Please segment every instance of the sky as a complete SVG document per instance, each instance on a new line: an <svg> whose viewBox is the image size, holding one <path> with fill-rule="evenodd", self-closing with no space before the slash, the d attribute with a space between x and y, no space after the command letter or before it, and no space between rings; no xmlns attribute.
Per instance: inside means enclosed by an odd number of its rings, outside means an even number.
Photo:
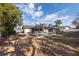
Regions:
<svg viewBox="0 0 79 59"><path fill-rule="evenodd" d="M23 23L27 25L33 25L41 23L48 24L53 24L54 25L55 24L54 21L59 20L63 21L62 22L62 26L71 25L72 25L72 21L75 19L76 15L79 11L79 4L77 3L18 3L14 5L18 8L19 8L19 9L22 13L22 15Z"/></svg>

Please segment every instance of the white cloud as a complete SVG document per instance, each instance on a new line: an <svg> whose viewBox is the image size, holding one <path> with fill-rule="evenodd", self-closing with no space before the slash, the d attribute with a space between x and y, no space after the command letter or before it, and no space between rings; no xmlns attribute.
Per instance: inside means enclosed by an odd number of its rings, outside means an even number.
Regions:
<svg viewBox="0 0 79 59"><path fill-rule="evenodd" d="M23 10L26 6L26 4L16 3L17 4L13 4L20 9L22 12Z"/></svg>
<svg viewBox="0 0 79 59"><path fill-rule="evenodd" d="M62 25L65 25L63 26L67 25L71 25L73 20L74 20L75 17L73 16L65 16L61 17L62 21Z"/></svg>
<svg viewBox="0 0 79 59"><path fill-rule="evenodd" d="M64 10L57 11L57 12L46 15L45 16L41 21L44 20L42 21L48 22L46 21L51 22L55 22L53 21L60 19L58 20L63 20L69 18L69 16L64 16L60 14L63 13L63 14L67 12L68 9L64 9Z"/></svg>
<svg viewBox="0 0 79 59"><path fill-rule="evenodd" d="M27 14L28 14L32 16L32 19L35 19L37 16L38 18L42 16L44 12L40 9L42 9L42 6L38 6L38 9L36 9L34 4L32 3L30 4L29 4L22 10ZM37 10L37 11L36 12L36 10Z"/></svg>
<svg viewBox="0 0 79 59"><path fill-rule="evenodd" d="M73 18L74 20L74 17L72 16L65 15L61 15L61 13L59 12L55 12L57 13L54 13L47 15L39 20L39 21L44 23L48 24L52 23L50 24L54 24L54 21L57 20L62 20L63 24L66 25L70 25L70 21L71 23ZM65 23L66 21L67 23ZM63 10L63 12L64 12L64 11ZM65 10L65 12L66 12L66 11ZM67 22L67 21L68 21L69 22Z"/></svg>
<svg viewBox="0 0 79 59"><path fill-rule="evenodd" d="M35 5L33 3L25 5L25 4L17 4L16 6L20 8L25 13L32 16L31 17L32 19L40 18L41 17L42 18L37 20L38 22L37 23L41 23L42 22L42 23L54 23L55 20L59 19L59 20L62 20L63 23L64 21L68 21L68 23L71 22L73 17L72 16L68 16L68 15L62 15L65 14L68 11L68 9L61 10L54 13L52 13L47 15L44 15L44 11L42 11L42 6L38 6L36 10ZM25 21L24 21L24 23L30 24L31 23L32 24L33 23L27 20ZM42 15L43 17L41 17ZM23 15L24 16L24 15ZM44 16L43 15L44 15ZM69 21L68 20L69 20ZM66 23L67 24L67 23Z"/></svg>
<svg viewBox="0 0 79 59"><path fill-rule="evenodd" d="M59 20L69 19L71 17L69 16L61 16L60 15Z"/></svg>
<svg viewBox="0 0 79 59"><path fill-rule="evenodd" d="M44 19L46 21L54 21L59 19L60 20L68 19L70 16L65 16L60 14L62 13L66 13L67 11L67 9L63 9L65 10L61 10L57 12L50 14L45 16Z"/></svg>
<svg viewBox="0 0 79 59"><path fill-rule="evenodd" d="M68 10L68 8L62 10L60 10L57 12L54 13L56 14L66 14Z"/></svg>
<svg viewBox="0 0 79 59"><path fill-rule="evenodd" d="M58 19L58 14L48 14L50 15L45 15L43 18L39 19L38 18L38 23L43 23L48 24L52 23L51 24L55 23L53 22Z"/></svg>
<svg viewBox="0 0 79 59"><path fill-rule="evenodd" d="M38 11L42 10L42 6L39 6L38 9Z"/></svg>
<svg viewBox="0 0 79 59"><path fill-rule="evenodd" d="M28 4L28 7L32 9L36 8L35 7L33 3L29 3L31 4Z"/></svg>
<svg viewBox="0 0 79 59"><path fill-rule="evenodd" d="M46 15L45 18L45 20L50 20L48 21L53 20L54 20L58 18L58 15L56 14L49 14L51 15Z"/></svg>
<svg viewBox="0 0 79 59"><path fill-rule="evenodd" d="M25 8L24 12L25 10L25 13L32 15L34 14L34 10L29 8Z"/></svg>
<svg viewBox="0 0 79 59"><path fill-rule="evenodd" d="M26 6L25 7L23 10L25 13L30 15L33 16L34 12L34 8L35 10L34 5L35 4L29 4Z"/></svg>
<svg viewBox="0 0 79 59"><path fill-rule="evenodd" d="M34 25L34 22L31 22L27 19L26 18L23 22L24 25Z"/></svg>
<svg viewBox="0 0 79 59"><path fill-rule="evenodd" d="M36 17L41 17L43 15L43 11L36 11L35 14Z"/></svg>

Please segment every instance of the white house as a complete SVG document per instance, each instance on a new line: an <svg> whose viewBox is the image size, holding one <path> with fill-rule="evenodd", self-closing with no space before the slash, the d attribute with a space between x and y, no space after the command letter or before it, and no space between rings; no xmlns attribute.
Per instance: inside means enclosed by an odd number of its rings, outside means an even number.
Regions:
<svg viewBox="0 0 79 59"><path fill-rule="evenodd" d="M32 33L32 30L33 26L29 25L24 25L23 27L23 31L25 34Z"/></svg>
<svg viewBox="0 0 79 59"><path fill-rule="evenodd" d="M79 32L79 29L75 29L77 28L74 26L65 26L61 28L61 31L66 32Z"/></svg>
<svg viewBox="0 0 79 59"><path fill-rule="evenodd" d="M33 32L43 32L48 33L48 27L44 24L37 24L37 25L33 27Z"/></svg>
<svg viewBox="0 0 79 59"><path fill-rule="evenodd" d="M64 32L68 32L71 28L72 27L66 26L62 26L60 30Z"/></svg>

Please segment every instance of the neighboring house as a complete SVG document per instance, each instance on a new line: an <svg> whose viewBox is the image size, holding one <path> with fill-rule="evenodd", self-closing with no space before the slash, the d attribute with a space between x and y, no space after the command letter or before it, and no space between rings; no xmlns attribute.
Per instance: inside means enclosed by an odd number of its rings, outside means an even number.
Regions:
<svg viewBox="0 0 79 59"><path fill-rule="evenodd" d="M64 29L63 32L79 32L79 29Z"/></svg>
<svg viewBox="0 0 79 59"><path fill-rule="evenodd" d="M74 25L69 26L73 29L76 29L76 26Z"/></svg>
<svg viewBox="0 0 79 59"><path fill-rule="evenodd" d="M34 34L34 32L43 32L48 33L48 27L44 24L38 24L40 25L37 24L36 26L32 28Z"/></svg>
<svg viewBox="0 0 79 59"><path fill-rule="evenodd" d="M70 29L72 27L68 26L62 26L62 29Z"/></svg>
<svg viewBox="0 0 79 59"><path fill-rule="evenodd" d="M74 27L67 26L63 26L61 29L61 31L66 32L79 32L79 29L77 29Z"/></svg>
<svg viewBox="0 0 79 59"><path fill-rule="evenodd" d="M58 29L58 27L52 26L47 28L49 29L49 32L54 32L52 31Z"/></svg>
<svg viewBox="0 0 79 59"><path fill-rule="evenodd" d="M62 26L60 30L64 32L66 32L70 29L72 28L69 26Z"/></svg>
<svg viewBox="0 0 79 59"><path fill-rule="evenodd" d="M17 26L15 30L16 30L17 33L21 33L22 32L26 34L35 33L56 33L58 28L54 26L50 27L45 25L46 24L38 24L34 26L30 25L18 26ZM68 26L63 26L59 29L63 32L79 32L79 29L76 29L72 27Z"/></svg>
<svg viewBox="0 0 79 59"><path fill-rule="evenodd" d="M18 25L16 28L16 32L22 33L21 32L28 34L31 33L56 33L56 32L58 28L54 26L50 27L44 24L38 24L34 26L30 25L24 25L19 27Z"/></svg>
<svg viewBox="0 0 79 59"><path fill-rule="evenodd" d="M73 32L79 32L79 29L71 29L68 31Z"/></svg>
<svg viewBox="0 0 79 59"><path fill-rule="evenodd" d="M23 32L27 34L30 33L32 33L32 30L33 26L29 25L24 25L23 28Z"/></svg>
<svg viewBox="0 0 79 59"><path fill-rule="evenodd" d="M24 25L23 28L24 33L46 33L53 32L57 32L54 30L58 29L54 26L55 27L48 27L47 25L43 24L38 24L34 26L28 25Z"/></svg>

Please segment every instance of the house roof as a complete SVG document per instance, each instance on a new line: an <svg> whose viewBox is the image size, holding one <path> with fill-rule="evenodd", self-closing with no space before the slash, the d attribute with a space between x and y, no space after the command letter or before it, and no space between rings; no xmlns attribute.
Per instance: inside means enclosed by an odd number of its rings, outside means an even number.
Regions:
<svg viewBox="0 0 79 59"><path fill-rule="evenodd" d="M60 28L67 28L65 27L70 28L72 27L69 26L63 26Z"/></svg>
<svg viewBox="0 0 79 59"><path fill-rule="evenodd" d="M24 25L23 28L26 29L40 29L38 28L42 29L46 29L51 28L49 29L58 28L54 26L50 27L44 24L38 24L34 26L30 25Z"/></svg>
<svg viewBox="0 0 79 59"><path fill-rule="evenodd" d="M24 25L23 28L26 29L30 29L34 27L31 25Z"/></svg>
<svg viewBox="0 0 79 59"><path fill-rule="evenodd" d="M49 28L44 24L38 24L33 28Z"/></svg>

